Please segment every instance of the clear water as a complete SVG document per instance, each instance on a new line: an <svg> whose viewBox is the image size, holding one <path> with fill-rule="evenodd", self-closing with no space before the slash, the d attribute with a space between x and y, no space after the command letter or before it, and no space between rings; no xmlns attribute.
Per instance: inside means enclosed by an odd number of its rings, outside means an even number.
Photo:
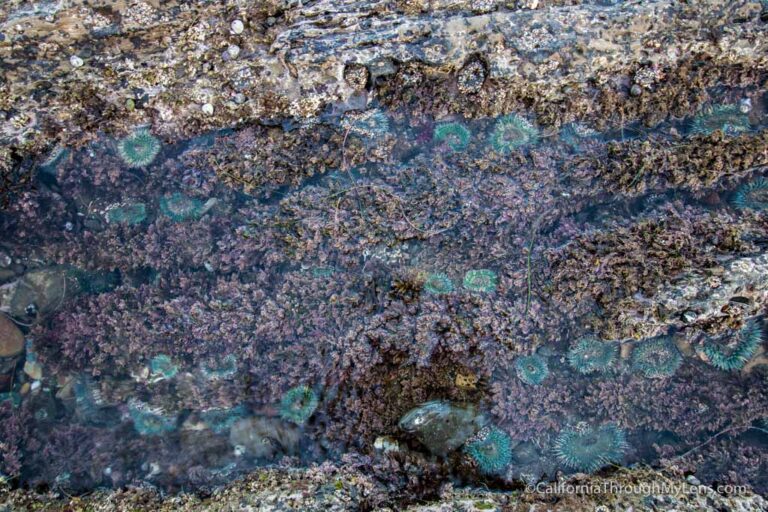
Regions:
<svg viewBox="0 0 768 512"><path fill-rule="evenodd" d="M725 372L687 353L669 376L651 379L618 352L607 371L583 375L568 360L569 349L581 338L601 335L593 328L602 311L588 296L574 310L553 299L551 261L580 236L666 216L703 217L716 213L743 214L729 202L739 180L717 183L703 192L661 188L628 197L580 176L575 161L605 154L607 143L639 139L686 144L695 124L688 118L649 129L625 125L600 134L586 125L546 130L523 112L511 129L524 143L509 143L496 119L450 119L461 127L371 105L363 114L333 112L314 122L226 130L162 147L151 163L131 169L120 156L120 140L105 136L84 148L65 148L40 163L36 188L20 195L1 214L4 308L25 333L26 350L6 373L0 411L0 471L20 485L84 492L97 487L149 483L169 491L209 489L268 463L301 466L358 453L380 477L402 485L411 470L402 461L411 460L426 482L446 481L504 489L578 470L604 470L614 464L676 463L706 480L748 484L765 491L768 401L763 370ZM404 414L432 400L430 414L450 415L457 442L447 447L435 441L436 432L416 427ZM573 462L566 433L605 449L606 460ZM726 138L758 132L763 126L753 123Z"/></svg>

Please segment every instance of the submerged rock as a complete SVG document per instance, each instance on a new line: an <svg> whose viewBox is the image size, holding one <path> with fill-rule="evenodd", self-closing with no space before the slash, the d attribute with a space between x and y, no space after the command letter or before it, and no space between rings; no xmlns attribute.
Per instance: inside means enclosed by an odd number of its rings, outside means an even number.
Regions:
<svg viewBox="0 0 768 512"><path fill-rule="evenodd" d="M16 325L7 316L0 314L0 358L16 357L23 351L24 345L24 339L23 335Z"/></svg>
<svg viewBox="0 0 768 512"><path fill-rule="evenodd" d="M236 451L249 457L271 459L280 454L294 454L298 452L300 433L298 428L275 418L251 417L238 420L231 427L229 439Z"/></svg>
<svg viewBox="0 0 768 512"><path fill-rule="evenodd" d="M473 405L461 406L442 400L435 400L423 404L407 412L399 421L399 427L406 432L412 434L432 453L438 455L444 455L458 448L469 438L481 429L488 421Z"/></svg>

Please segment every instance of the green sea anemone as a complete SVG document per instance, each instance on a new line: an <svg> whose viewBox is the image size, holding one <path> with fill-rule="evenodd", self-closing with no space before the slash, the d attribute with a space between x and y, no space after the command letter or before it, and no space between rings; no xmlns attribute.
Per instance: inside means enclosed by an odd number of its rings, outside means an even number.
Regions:
<svg viewBox="0 0 768 512"><path fill-rule="evenodd" d="M206 210L205 203L198 199L189 197L177 192L160 198L160 209L162 213L177 222L199 218Z"/></svg>
<svg viewBox="0 0 768 512"><path fill-rule="evenodd" d="M464 277L463 286L468 290L475 292L492 292L496 289L498 281L497 275L494 271L486 269L476 269L467 271Z"/></svg>
<svg viewBox="0 0 768 512"><path fill-rule="evenodd" d="M280 406L280 416L285 420L300 425L304 424L314 413L319 403L319 399L316 393L310 388L306 386L299 386L293 388L286 392L281 401Z"/></svg>
<svg viewBox="0 0 768 512"><path fill-rule="evenodd" d="M200 413L200 419L214 432L219 434L228 431L235 422L247 415L247 411L245 407L241 405L231 408L219 408L209 409Z"/></svg>
<svg viewBox="0 0 768 512"><path fill-rule="evenodd" d="M427 275L423 287L428 293L438 295L451 293L454 289L454 285L448 276L443 273L432 273Z"/></svg>
<svg viewBox="0 0 768 512"><path fill-rule="evenodd" d="M764 210L768 209L768 180L762 177L760 177L750 182L744 184L736 191L732 200L732 204L739 209L743 209Z"/></svg>
<svg viewBox="0 0 768 512"><path fill-rule="evenodd" d="M576 427L563 430L556 439L554 449L556 455L559 461L568 468L576 471L593 472L610 463L619 461L628 447L624 431L612 424L608 424L596 427L592 427L584 423L579 423Z"/></svg>
<svg viewBox="0 0 768 512"><path fill-rule="evenodd" d="M559 134L560 140L573 148L577 148L586 140L597 137L599 133L585 124L573 122L563 126Z"/></svg>
<svg viewBox="0 0 768 512"><path fill-rule="evenodd" d="M481 429L467 441L463 449L475 462L482 473L489 474L497 474L503 471L510 464L512 457L512 444L510 436L504 431L494 426L486 426Z"/></svg>
<svg viewBox="0 0 768 512"><path fill-rule="evenodd" d="M524 146L536 143L539 136L539 131L527 120L517 115L508 115L498 119L490 140L494 149L501 154L505 154Z"/></svg>
<svg viewBox="0 0 768 512"><path fill-rule="evenodd" d="M105 217L108 223L113 224L120 224L135 225L141 223L146 219L147 215L146 205L140 202L132 203L119 203L111 205L105 209Z"/></svg>
<svg viewBox="0 0 768 512"><path fill-rule="evenodd" d="M170 432L176 429L176 425L177 421L175 417L170 417L165 415L160 411L154 409L143 403L136 401L129 402L129 413L134 425L135 430L142 436L155 436Z"/></svg>
<svg viewBox="0 0 768 512"><path fill-rule="evenodd" d="M57 144L45 160L40 164L40 168L44 171L54 174L59 164L67 158L70 153L69 149L59 144Z"/></svg>
<svg viewBox="0 0 768 512"><path fill-rule="evenodd" d="M152 358L150 362L150 371L153 376L163 379L169 379L175 376L178 372L178 367L174 364L169 356L164 354L160 354Z"/></svg>
<svg viewBox="0 0 768 512"><path fill-rule="evenodd" d="M438 124L434 129L433 138L436 142L445 143L452 151L462 151L468 146L471 136L471 134L467 127L460 123L456 122Z"/></svg>
<svg viewBox="0 0 768 512"><path fill-rule="evenodd" d="M160 150L161 146L160 141L156 138L146 129L140 129L121 140L118 144L118 152L121 158L128 167L135 168L145 167L153 162Z"/></svg>
<svg viewBox="0 0 768 512"><path fill-rule="evenodd" d="M327 278L331 277L336 273L336 269L331 266L316 266L311 268L311 273L313 277L318 278Z"/></svg>
<svg viewBox="0 0 768 512"><path fill-rule="evenodd" d="M201 367L201 371L204 377L209 380L219 380L233 377L237 372L237 359L234 354L229 354L219 360L202 364Z"/></svg>
<svg viewBox="0 0 768 512"><path fill-rule="evenodd" d="M697 134L709 134L715 131L720 130L729 135L737 135L747 131L751 128L748 115L741 112L738 105L718 105L708 109L694 117L691 127L691 132Z"/></svg>
<svg viewBox="0 0 768 512"><path fill-rule="evenodd" d="M671 338L667 337L661 337L648 340L642 342L633 349L632 354L632 367L634 370L644 374L648 378L664 378L672 376L682 364L682 356Z"/></svg>
<svg viewBox="0 0 768 512"><path fill-rule="evenodd" d="M763 333L760 324L754 319L750 319L731 341L728 345L721 345L712 340L705 343L702 350L707 357L710 364L724 371L733 371L741 369L752 358L763 341Z"/></svg>
<svg viewBox="0 0 768 512"><path fill-rule="evenodd" d="M520 357L515 362L516 371L518 378L527 384L532 385L539 385L545 380L549 373L548 365L546 359L539 355L533 354L534 355Z"/></svg>
<svg viewBox="0 0 768 512"><path fill-rule="evenodd" d="M597 372L603 373L612 369L617 359L619 352L619 347L617 343L609 341L601 341L593 337L586 337L580 339L570 347L567 357L570 365L580 373L585 374L591 374Z"/></svg>
<svg viewBox="0 0 768 512"><path fill-rule="evenodd" d="M361 113L351 114L342 121L342 125L352 132L360 136L370 139L374 139L382 137L389 132L389 120L385 113L377 109L372 109Z"/></svg>

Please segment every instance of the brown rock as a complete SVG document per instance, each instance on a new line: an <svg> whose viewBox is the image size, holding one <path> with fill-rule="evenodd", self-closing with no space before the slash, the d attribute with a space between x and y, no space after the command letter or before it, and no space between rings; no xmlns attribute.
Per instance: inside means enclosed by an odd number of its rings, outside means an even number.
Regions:
<svg viewBox="0 0 768 512"><path fill-rule="evenodd" d="M1 358L18 356L23 350L24 346L24 338L21 332L15 324L7 316L0 314L0 356Z"/></svg>

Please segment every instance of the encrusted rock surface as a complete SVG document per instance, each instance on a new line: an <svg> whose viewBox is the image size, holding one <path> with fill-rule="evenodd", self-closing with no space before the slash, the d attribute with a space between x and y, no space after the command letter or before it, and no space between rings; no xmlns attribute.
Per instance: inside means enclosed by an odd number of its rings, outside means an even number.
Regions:
<svg viewBox="0 0 768 512"><path fill-rule="evenodd" d="M429 503L410 504L406 501L396 501L386 487L359 469L339 468L327 463L304 471L277 469L261 470L205 498L185 494L164 498L154 490L136 488L123 491L100 490L85 497L67 497L57 493L39 494L29 491L0 491L0 510L45 510L51 512L82 510L106 512L119 511L198 511L202 512L225 511L380 511L438 512L447 511L488 511L527 512L533 510L546 510L554 512L652 510L663 512L719 512L725 510L744 512L758 512L768 510L768 500L740 488L730 494L724 494L673 471L663 473L646 469L620 470L608 477L576 475L569 479L514 492L495 492L491 490L455 488L449 485L434 490L435 498Z"/></svg>
<svg viewBox="0 0 768 512"><path fill-rule="evenodd" d="M49 144L52 139L85 142L97 129L120 133L127 126L150 122L154 130L168 138L259 119L315 116L331 103L348 104L359 92L360 80L344 80L346 66L366 65L373 82L396 73L408 62L424 65L426 74L455 73L477 54L483 58L492 82L475 102L489 112L507 112L517 101L535 96L542 102L559 105L557 117L572 115L589 103L606 83L612 88L637 81L648 93L664 86L666 71L694 60L712 68L765 70L767 43L760 2L711 0L682 4L674 1L620 2L608 7L602 2L524 2L513 10L504 2L366 2L357 0L304 2L281 0L203 4L195 2L105 1L97 9L80 0L29 6L27 2L11 1L0 6L0 111L4 112L0 137L11 144L11 154ZM620 100L665 107L649 93L644 98ZM244 30L238 34L231 28L233 20L243 20ZM235 44L240 50L236 59L228 50Z"/></svg>

